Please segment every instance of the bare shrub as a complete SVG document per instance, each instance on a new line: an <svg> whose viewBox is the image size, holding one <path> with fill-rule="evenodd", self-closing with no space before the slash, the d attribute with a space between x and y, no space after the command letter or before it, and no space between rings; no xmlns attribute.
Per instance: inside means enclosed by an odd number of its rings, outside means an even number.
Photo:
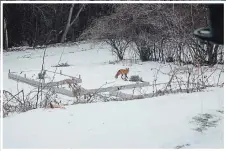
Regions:
<svg viewBox="0 0 226 151"><path fill-rule="evenodd" d="M130 76L129 82L130 81L137 82L138 81L143 82L142 77L139 77L139 75L134 75Z"/></svg>
<svg viewBox="0 0 226 151"><path fill-rule="evenodd" d="M112 52L120 59L118 60L122 60L124 59L124 55L126 50L129 46L129 42L122 39L109 39L105 41L107 42L106 43L110 45L112 48Z"/></svg>

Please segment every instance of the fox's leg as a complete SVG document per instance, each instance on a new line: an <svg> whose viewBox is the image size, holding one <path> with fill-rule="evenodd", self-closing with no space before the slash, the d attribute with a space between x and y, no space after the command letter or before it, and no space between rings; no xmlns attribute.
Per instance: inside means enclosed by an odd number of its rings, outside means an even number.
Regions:
<svg viewBox="0 0 226 151"><path fill-rule="evenodd" d="M128 78L126 73L125 75L125 79L123 80L127 80Z"/></svg>
<svg viewBox="0 0 226 151"><path fill-rule="evenodd" d="M123 79L123 74L121 74L121 79Z"/></svg>

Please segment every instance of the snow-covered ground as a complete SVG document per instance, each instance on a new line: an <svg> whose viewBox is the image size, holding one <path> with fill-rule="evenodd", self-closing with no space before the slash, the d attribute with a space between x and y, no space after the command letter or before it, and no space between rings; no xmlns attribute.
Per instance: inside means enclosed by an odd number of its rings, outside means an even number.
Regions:
<svg viewBox="0 0 226 151"><path fill-rule="evenodd" d="M3 148L174 148L180 146L187 148L223 148L223 114L217 111L223 109L223 88L208 88L203 92L172 94L154 98L150 98L130 101L116 102L101 102L89 104L80 104L68 106L64 109L38 109L14 115L4 118L3 124L4 128L3 133ZM107 86L122 85L130 83L119 78L115 80L114 76L119 69L129 67L130 69L129 76L133 75L137 75L141 76L143 80L152 83L156 78L156 83L167 83L171 77L166 74L172 71L170 67L179 68L175 65L161 64L154 62L140 62L134 63L128 60L118 63L113 63L115 59L110 50L109 46L101 44L93 44L85 43L77 46L67 47L48 48L46 54L45 65L45 69L52 71L56 71L55 65L66 62L72 66L57 68L57 73L61 70L63 74L77 77L81 75L82 81L81 86L87 89L91 89L98 88L104 85ZM41 70L43 50L34 51L29 50L18 52L10 52L4 53L4 71L3 73L4 89L15 94L20 90L24 90L25 94L29 93L34 87L8 79L8 71L15 72L30 75L36 74ZM195 116L207 113L215 116L208 120L217 120L216 127L209 127L202 133L198 132L192 129L199 126L195 123L190 123ZM212 68L205 67L201 70L204 71L209 83L213 84L217 83L220 71L224 67L219 65ZM153 87L145 87L142 91L148 93L153 92ZM179 73L178 78L187 79L188 74L184 73ZM219 80L221 84L224 81L223 76L222 72ZM70 99L61 95L61 99ZM126 58L130 58L131 53L128 53ZM124 90L124 92L131 93L131 90ZM196 68L193 73L200 72ZM55 80L63 80L56 76ZM159 68L163 73L157 72ZM62 59L60 56L63 51Z"/></svg>

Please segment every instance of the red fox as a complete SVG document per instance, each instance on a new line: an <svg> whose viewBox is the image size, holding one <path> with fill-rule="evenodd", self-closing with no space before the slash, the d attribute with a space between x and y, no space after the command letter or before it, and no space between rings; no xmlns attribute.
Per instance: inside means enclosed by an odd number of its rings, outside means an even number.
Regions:
<svg viewBox="0 0 226 151"><path fill-rule="evenodd" d="M129 71L129 68L125 68L127 69L122 69L118 70L118 71L115 76L115 78L119 78L118 77L121 73L121 77L124 81L125 80L128 78L127 75ZM122 78L124 74L125 78L125 79Z"/></svg>

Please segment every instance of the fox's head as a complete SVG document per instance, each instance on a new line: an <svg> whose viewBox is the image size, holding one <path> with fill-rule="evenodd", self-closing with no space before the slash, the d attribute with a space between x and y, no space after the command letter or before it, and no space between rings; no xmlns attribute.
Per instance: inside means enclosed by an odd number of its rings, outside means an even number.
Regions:
<svg viewBox="0 0 226 151"><path fill-rule="evenodd" d="M126 68L127 71L129 71L129 68Z"/></svg>

